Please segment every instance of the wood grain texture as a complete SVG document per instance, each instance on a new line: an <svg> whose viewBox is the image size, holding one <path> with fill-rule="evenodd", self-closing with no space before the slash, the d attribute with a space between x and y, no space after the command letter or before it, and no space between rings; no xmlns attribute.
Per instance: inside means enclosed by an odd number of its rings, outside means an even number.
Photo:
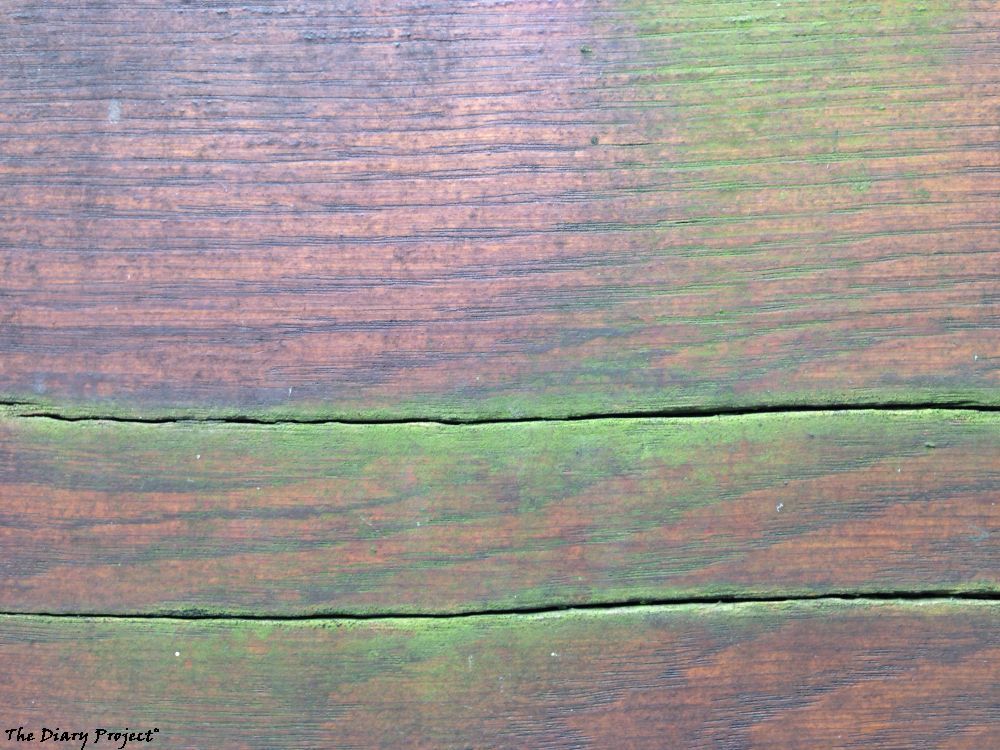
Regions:
<svg viewBox="0 0 1000 750"><path fill-rule="evenodd" d="M136 424L17 418L0 423L0 610L16 612L119 613L188 612L263 614L458 612L717 595L785 595L864 591L999 590L1000 415L928 411L778 414L710 419L650 419L485 425L259 425L208 423Z"/></svg>
<svg viewBox="0 0 1000 750"><path fill-rule="evenodd" d="M51 0L0 5L0 398L84 413L179 413L374 416L560 415L736 405L919 402L997 404L1000 396L998 317L999 7L995 1L925 2L536 1L358 0L204 4L143 0L125 5Z"/></svg>
<svg viewBox="0 0 1000 750"><path fill-rule="evenodd" d="M53 619L21 616L0 618L0 700L9 724L35 728L55 719L62 729L112 726L160 730L152 747L187 748L568 748L848 748L978 750L997 746L1000 735L1000 615L994 603L934 601L916 604L813 603L647 608L539 616L462 618L455 620L273 622Z"/></svg>

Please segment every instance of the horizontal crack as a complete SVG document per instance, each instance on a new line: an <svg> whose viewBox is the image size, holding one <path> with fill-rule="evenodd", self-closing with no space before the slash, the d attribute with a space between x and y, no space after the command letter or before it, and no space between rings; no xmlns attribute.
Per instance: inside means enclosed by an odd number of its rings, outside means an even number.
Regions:
<svg viewBox="0 0 1000 750"><path fill-rule="evenodd" d="M631 608L729 604L733 605L771 603L867 601L929 601L941 599L1000 602L1000 591L970 591L946 589L913 591L853 592L848 591L794 596L698 596L674 598L643 598L594 603L559 604L533 607L487 609L437 613L388 611L375 613L353 613L328 611L297 615L259 614L242 614L196 610L123 613L77 612L0 612L3 617L41 617L65 619L151 620L210 621L216 620L298 622L333 620L358 621L403 619L438 620L567 613L577 611L612 610Z"/></svg>
<svg viewBox="0 0 1000 750"><path fill-rule="evenodd" d="M644 419L657 418L688 419L766 414L797 413L824 413L876 411L910 412L932 410L946 410L991 413L1000 413L1000 405L987 405L964 401L950 402L888 402L868 404L846 403L818 404L784 404L750 407L714 408L667 408L658 410L615 412L599 412L550 417L540 416L518 417L468 418L415 417L407 418L307 418L232 416L193 416L189 415L142 417L123 416L111 414L66 415L50 411L26 411L12 416L19 419L47 419L68 422L104 421L131 424L161 424L184 423L278 425L287 424L326 425L382 425L437 424L453 426L553 422L591 421L617 419ZM23 408L33 405L19 402L0 402L0 406Z"/></svg>

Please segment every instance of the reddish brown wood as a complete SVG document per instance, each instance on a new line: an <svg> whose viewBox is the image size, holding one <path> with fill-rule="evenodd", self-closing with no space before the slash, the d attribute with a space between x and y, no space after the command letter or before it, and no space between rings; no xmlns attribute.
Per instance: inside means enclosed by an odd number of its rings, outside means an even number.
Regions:
<svg viewBox="0 0 1000 750"><path fill-rule="evenodd" d="M93 731L95 727L159 729L153 748L457 748L686 748L854 748L978 750L995 747L1000 736L1000 634L996 604L938 601L906 604L817 603L651 608L537 616L350 622L271 623L56 619L19 616L0 619L0 700L7 725Z"/></svg>
<svg viewBox="0 0 1000 750"><path fill-rule="evenodd" d="M763 404L862 402L998 403L997 277L998 59L996 2L746 4L741 2L358 0L285 4L85 3L60 1L5 3L0 21L0 398L68 411L375 416L547 415Z"/></svg>
<svg viewBox="0 0 1000 750"><path fill-rule="evenodd" d="M951 411L812 413L699 419L603 419L479 425L232 424L170 421L181 415L371 419L521 417L844 404L1000 405L997 330L1000 6L996 1L748 3L742 0L359 0L205 4L156 0L121 3L15 1L0 9L0 404L0 502L0 650L0 747L16 746L5 730L159 729L155 748L989 748L1000 746L1000 620L996 602L928 599L942 591L996 595L1000 414ZM469 612L682 598L816 596L834 592L904 594L913 601L815 601L611 608L495 616ZM384 616L275 622L263 617L334 612ZM65 416L167 417L155 424L64 420Z"/></svg>
<svg viewBox="0 0 1000 750"><path fill-rule="evenodd" d="M476 426L362 425L135 424L15 418L0 423L0 611L144 613L171 611L253 614L451 612L688 597L959 590L998 591L1000 520L1000 415L926 411L780 414L712 419L595 420Z"/></svg>

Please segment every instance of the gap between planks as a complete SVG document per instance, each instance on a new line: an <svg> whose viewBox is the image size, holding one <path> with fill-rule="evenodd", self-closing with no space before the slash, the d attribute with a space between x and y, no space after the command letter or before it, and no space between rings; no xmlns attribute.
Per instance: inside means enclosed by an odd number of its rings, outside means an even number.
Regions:
<svg viewBox="0 0 1000 750"><path fill-rule="evenodd" d="M535 607L486 609L471 611L434 613L377 612L364 614L332 611L299 615L274 615L228 614L224 612L103 613L95 612L0 612L0 617L16 619L45 618L64 620L85 619L95 620L296 622L414 620L460 620L497 617L525 617L570 614L577 612L613 613L655 611L682 608L708 608L718 606L743 607L767 604L779 605L839 603L845 602L866 603L894 602L939 603L947 601L983 602L1000 602L1000 592L974 592L951 589L936 589L919 591L894 591L855 593L849 591L811 595L781 596L715 596L630 600L585 604L559 604Z"/></svg>
<svg viewBox="0 0 1000 750"><path fill-rule="evenodd" d="M0 407L7 411L0 416L15 419L45 419L67 422L81 422L100 421L133 424L162 424L185 423L277 425L295 424L316 425L386 425L437 424L451 426L614 420L619 419L697 419L768 414L815 413L952 411L961 411L977 413L1000 413L1000 406L965 401L949 402L889 402L870 404L841 403L837 404L790 404L753 407L737 407L725 409L669 408L652 411L636 411L575 414L553 417L538 416L455 419L429 416L410 418L324 418L256 417L245 415L194 415L186 414L151 416L128 416L112 413L98 413L70 414L47 410L34 411L39 405L18 401L0 401Z"/></svg>

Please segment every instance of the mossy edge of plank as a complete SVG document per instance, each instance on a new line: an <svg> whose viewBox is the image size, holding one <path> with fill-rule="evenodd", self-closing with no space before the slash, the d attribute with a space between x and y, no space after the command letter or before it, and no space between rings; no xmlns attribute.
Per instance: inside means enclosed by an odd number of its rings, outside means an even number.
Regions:
<svg viewBox="0 0 1000 750"><path fill-rule="evenodd" d="M854 592L998 592L1000 414L941 410L887 412L862 410L749 415L685 419L612 419L476 425L233 424L218 422L133 423L0 417L0 504L4 516L0 608L8 611L87 613L325 614L445 613L714 597L810 596Z"/></svg>

